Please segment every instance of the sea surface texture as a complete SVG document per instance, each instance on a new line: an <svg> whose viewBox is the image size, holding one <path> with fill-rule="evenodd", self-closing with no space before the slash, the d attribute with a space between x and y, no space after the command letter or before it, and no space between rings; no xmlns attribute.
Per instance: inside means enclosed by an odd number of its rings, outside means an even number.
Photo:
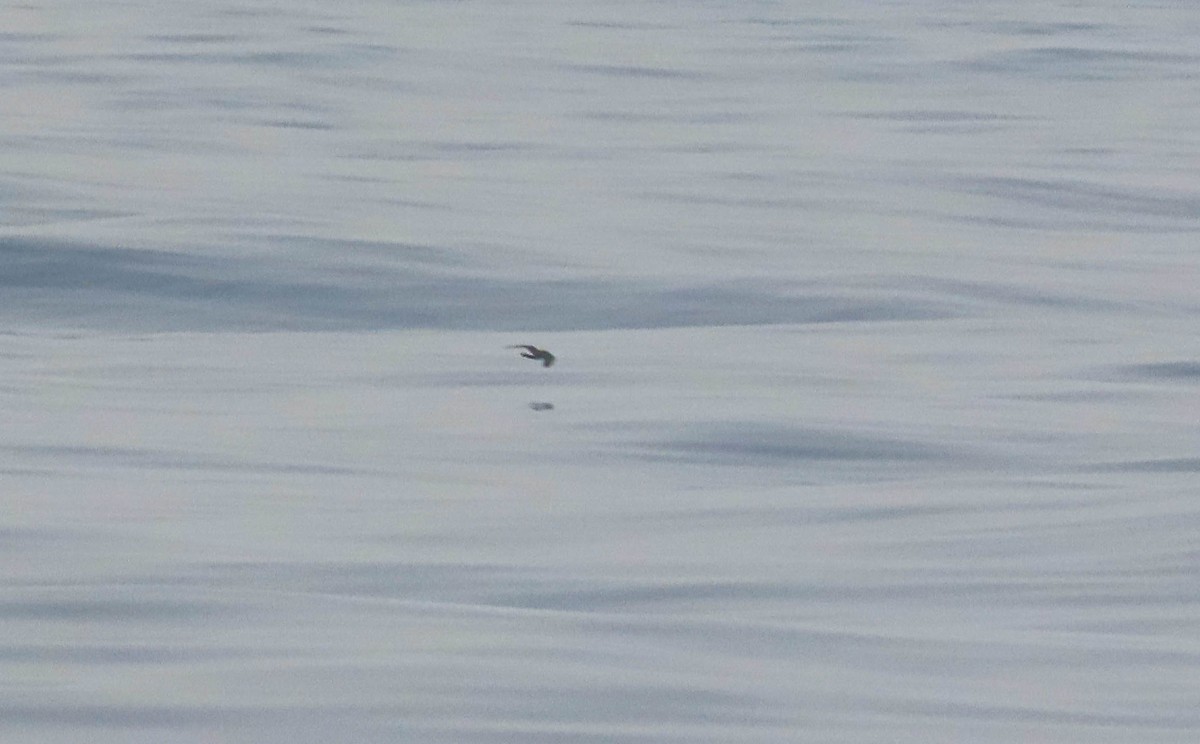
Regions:
<svg viewBox="0 0 1200 744"><path fill-rule="evenodd" d="M0 742L39 744L1193 744L1200 741L1200 9L1183 2L873 1L223 0L103 2L32 0L0 7ZM551 349L555 366L520 358L515 343Z"/></svg>

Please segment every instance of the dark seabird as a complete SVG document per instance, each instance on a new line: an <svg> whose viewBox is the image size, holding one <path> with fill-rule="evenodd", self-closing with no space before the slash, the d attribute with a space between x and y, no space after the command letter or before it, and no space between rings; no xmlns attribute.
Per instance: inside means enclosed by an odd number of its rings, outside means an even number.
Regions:
<svg viewBox="0 0 1200 744"><path fill-rule="evenodd" d="M555 356L548 351L529 345L513 345L505 348L516 349L525 349L521 356L528 359L541 360L544 367L550 367L555 361Z"/></svg>

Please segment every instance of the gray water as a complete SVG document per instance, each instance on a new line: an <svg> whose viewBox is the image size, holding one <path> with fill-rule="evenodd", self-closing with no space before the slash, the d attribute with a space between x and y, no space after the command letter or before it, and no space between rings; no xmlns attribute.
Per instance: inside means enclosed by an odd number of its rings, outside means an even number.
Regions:
<svg viewBox="0 0 1200 744"><path fill-rule="evenodd" d="M1200 254L1200 11L1172 2L369 2L34 2L3 7L0 49L0 739L6 742L581 742L1112 743L1200 741ZM527 342L553 350L559 362L547 370L503 347Z"/></svg>

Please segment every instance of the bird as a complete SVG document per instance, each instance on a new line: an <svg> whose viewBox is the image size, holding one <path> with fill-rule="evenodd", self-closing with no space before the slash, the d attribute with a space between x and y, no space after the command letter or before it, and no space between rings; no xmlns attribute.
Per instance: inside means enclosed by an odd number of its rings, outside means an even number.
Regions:
<svg viewBox="0 0 1200 744"><path fill-rule="evenodd" d="M527 351L521 353L521 357L542 361L544 367L549 367L555 363L555 356L548 351L531 345L513 345L505 348L516 349L523 349Z"/></svg>

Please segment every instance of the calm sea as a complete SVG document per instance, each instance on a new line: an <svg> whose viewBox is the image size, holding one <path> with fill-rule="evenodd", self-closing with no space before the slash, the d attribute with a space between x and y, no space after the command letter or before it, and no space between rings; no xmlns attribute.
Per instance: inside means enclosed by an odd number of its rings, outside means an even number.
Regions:
<svg viewBox="0 0 1200 744"><path fill-rule="evenodd" d="M799 2L227 0L99 2L33 0L0 8L0 740L19 743L816 744L1194 743L1200 731L1200 9L1176 2ZM553 368L520 358L512 343L551 349Z"/></svg>

